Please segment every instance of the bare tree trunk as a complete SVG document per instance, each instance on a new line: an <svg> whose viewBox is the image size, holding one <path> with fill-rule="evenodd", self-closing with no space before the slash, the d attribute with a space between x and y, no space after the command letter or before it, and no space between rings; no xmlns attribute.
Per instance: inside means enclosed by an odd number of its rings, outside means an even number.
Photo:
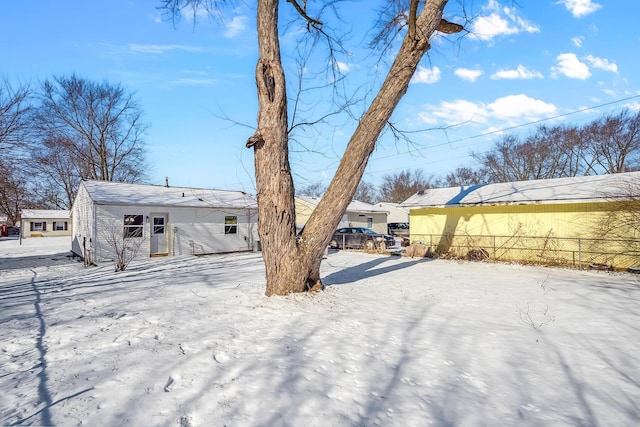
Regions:
<svg viewBox="0 0 640 427"><path fill-rule="evenodd" d="M406 90L422 57L429 49L429 38L438 29L448 33L461 31L462 27L442 20L442 12L447 0L428 0L418 16L410 21L415 27L410 29L378 94L361 120L348 145L335 175L324 196L307 222L300 243L296 242L294 189L288 158L287 109L285 78L281 65L277 26L278 0L258 0L258 35L260 56L256 72L259 105L258 130L246 143L255 149L255 163L258 197L259 231L265 264L267 284L266 295L283 294L321 288L320 266L326 246L353 196L362 177L370 155L373 151L379 136Z"/></svg>
<svg viewBox="0 0 640 427"><path fill-rule="evenodd" d="M278 0L258 0L257 25L260 56L256 68L256 80L259 106L257 131L246 144L254 147L259 221L258 228L266 271L267 295L277 294L282 295L292 292L301 292L305 290L304 276L300 268L300 256L296 241L294 187L288 157L288 126L286 84L281 62L278 32Z"/></svg>

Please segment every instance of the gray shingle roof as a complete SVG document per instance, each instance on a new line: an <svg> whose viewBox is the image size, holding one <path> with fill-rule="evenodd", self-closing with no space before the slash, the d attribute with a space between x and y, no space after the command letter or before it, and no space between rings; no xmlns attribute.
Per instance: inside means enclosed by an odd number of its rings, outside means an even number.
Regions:
<svg viewBox="0 0 640 427"><path fill-rule="evenodd" d="M179 187L168 187L164 186L100 181L83 181L83 185L95 203L110 205L143 205L166 206L200 207L235 208L257 208L256 200L251 196L241 191L234 191Z"/></svg>
<svg viewBox="0 0 640 427"><path fill-rule="evenodd" d="M640 197L640 171L616 174L560 178L458 187L430 189L419 192L403 202L401 206L412 207L438 207L503 204L549 204L572 203L606 201L616 198L627 198L634 193Z"/></svg>

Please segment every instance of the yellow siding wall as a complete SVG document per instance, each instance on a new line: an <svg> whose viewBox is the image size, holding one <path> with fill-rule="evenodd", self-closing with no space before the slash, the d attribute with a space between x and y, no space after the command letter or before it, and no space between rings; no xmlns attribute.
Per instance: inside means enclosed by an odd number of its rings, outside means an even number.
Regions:
<svg viewBox="0 0 640 427"><path fill-rule="evenodd" d="M460 234L510 236L512 235L545 236L550 233L556 236L571 238L578 238L597 237L597 223L607 212L606 204L600 203L578 203L574 204L544 205L482 206L412 209L410 215L410 235L429 234Z"/></svg>
<svg viewBox="0 0 640 427"><path fill-rule="evenodd" d="M301 228L307 222L315 207L307 203L296 198L295 200L296 218L296 225Z"/></svg>
<svg viewBox="0 0 640 427"><path fill-rule="evenodd" d="M437 253L465 257L474 248L483 248L490 259L521 261L538 263L583 265L597 263L623 268L640 264L638 253L640 242L636 229L616 230L616 236L603 236L602 223L610 212L617 209L616 203L574 203L576 204L451 207L414 209L410 212L410 237L412 242L424 242Z"/></svg>

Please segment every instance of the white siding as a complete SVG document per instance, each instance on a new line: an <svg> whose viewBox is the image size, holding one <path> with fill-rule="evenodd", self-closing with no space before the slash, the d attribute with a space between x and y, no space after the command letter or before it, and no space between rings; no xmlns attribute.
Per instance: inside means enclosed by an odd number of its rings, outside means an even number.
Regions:
<svg viewBox="0 0 640 427"><path fill-rule="evenodd" d="M228 209L183 207L139 206L103 206L97 205L96 209L97 227L97 236L94 260L99 261L105 261L114 259L114 252L108 241L109 236L122 237L123 231L124 215L144 215L143 234L138 252L138 257L148 257L150 253L150 235L151 225L146 219L153 214L167 214L168 218L167 224L168 256L191 255L244 251L253 250L256 237L256 213L247 209ZM225 216L237 216L237 234L225 234Z"/></svg>
<svg viewBox="0 0 640 427"><path fill-rule="evenodd" d="M379 233L386 234L387 232L387 226L386 213L369 213L347 212L348 225L352 227L368 227ZM369 227L368 221L368 217L373 219L373 224Z"/></svg>
<svg viewBox="0 0 640 427"><path fill-rule="evenodd" d="M95 212L93 203L82 183L79 188L71 210L72 234L72 252L84 258L84 253L83 244L86 245L86 250L95 251L95 229L94 224L95 216Z"/></svg>
<svg viewBox="0 0 640 427"><path fill-rule="evenodd" d="M388 211L387 221L388 223L397 222L409 222L409 208L401 207L399 204L382 202L378 204L379 207L384 209Z"/></svg>

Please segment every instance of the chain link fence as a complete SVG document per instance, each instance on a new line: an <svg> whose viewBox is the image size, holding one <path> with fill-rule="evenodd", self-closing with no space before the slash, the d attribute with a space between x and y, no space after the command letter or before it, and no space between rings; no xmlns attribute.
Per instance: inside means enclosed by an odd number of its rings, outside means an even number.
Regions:
<svg viewBox="0 0 640 427"><path fill-rule="evenodd" d="M550 235L546 236L502 236L480 235L446 235L426 234L420 235L412 234L411 242L427 245L427 252L442 258L451 258L480 260L484 259L503 262L513 262L546 265L567 266L582 268L617 270L640 266L640 239L628 239L564 238Z"/></svg>

